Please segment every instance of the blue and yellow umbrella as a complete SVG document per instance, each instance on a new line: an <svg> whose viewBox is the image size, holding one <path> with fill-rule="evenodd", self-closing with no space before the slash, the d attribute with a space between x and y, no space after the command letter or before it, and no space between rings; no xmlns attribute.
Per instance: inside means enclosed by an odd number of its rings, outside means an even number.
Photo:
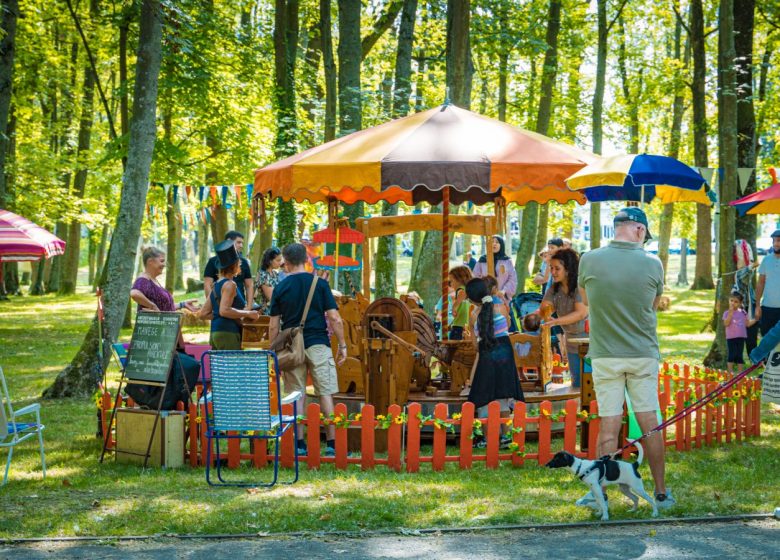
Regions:
<svg viewBox="0 0 780 560"><path fill-rule="evenodd" d="M649 202L658 197L663 203L678 202L694 202L710 205L711 201L707 195L708 187L705 179L699 172L674 158L664 156L645 154L623 154L604 158L579 170L565 181L571 190L582 192L590 202L615 201L634 201Z"/></svg>

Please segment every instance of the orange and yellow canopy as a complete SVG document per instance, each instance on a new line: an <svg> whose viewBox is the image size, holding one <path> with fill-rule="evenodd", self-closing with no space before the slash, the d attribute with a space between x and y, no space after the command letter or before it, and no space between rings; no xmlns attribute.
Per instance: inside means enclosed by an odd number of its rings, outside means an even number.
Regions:
<svg viewBox="0 0 780 560"><path fill-rule="evenodd" d="M501 196L507 201L523 205L530 201L543 203L553 200L563 203L573 200L584 204L585 196L567 189L565 179L588 164L599 160L598 156L572 146L451 105L444 105L345 136L256 170L254 188L255 196L269 195L287 200L319 202L335 199L347 204L363 201L373 204L380 201L436 204L441 202L443 187L450 187L450 201L455 204L468 201L481 205Z"/></svg>

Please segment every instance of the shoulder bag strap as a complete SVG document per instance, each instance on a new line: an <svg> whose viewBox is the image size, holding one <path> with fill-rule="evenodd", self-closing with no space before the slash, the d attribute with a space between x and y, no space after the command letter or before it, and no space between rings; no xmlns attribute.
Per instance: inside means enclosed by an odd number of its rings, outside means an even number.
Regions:
<svg viewBox="0 0 780 560"><path fill-rule="evenodd" d="M313 279L308 295L299 327L304 328L305 323L316 288L318 278L316 274L313 274Z"/></svg>

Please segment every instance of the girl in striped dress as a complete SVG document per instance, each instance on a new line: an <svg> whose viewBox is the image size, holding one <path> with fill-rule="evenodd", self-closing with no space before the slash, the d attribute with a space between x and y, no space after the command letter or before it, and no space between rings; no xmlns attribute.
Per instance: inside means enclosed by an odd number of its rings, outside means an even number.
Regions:
<svg viewBox="0 0 780 560"><path fill-rule="evenodd" d="M483 278L474 278L466 284L466 294L470 301L479 308L474 329L477 340L478 352L467 401L474 403L479 417L487 417L487 405L494 400L498 401L501 407L501 417L509 416L516 400L524 401L524 397L515 365L513 351L508 335L509 325L507 319L508 313L502 298L494 298Z"/></svg>

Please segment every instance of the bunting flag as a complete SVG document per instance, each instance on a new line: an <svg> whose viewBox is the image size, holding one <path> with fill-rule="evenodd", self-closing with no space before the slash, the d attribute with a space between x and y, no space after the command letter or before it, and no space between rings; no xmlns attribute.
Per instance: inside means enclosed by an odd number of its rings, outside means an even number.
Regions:
<svg viewBox="0 0 780 560"><path fill-rule="evenodd" d="M178 198L179 185L174 185L173 188L173 199L174 205L175 205Z"/></svg>
<svg viewBox="0 0 780 560"><path fill-rule="evenodd" d="M738 168L738 180L740 193L744 193L745 189L747 186L753 174L754 168Z"/></svg>
<svg viewBox="0 0 780 560"><path fill-rule="evenodd" d="M234 187L236 198L238 208L242 206L241 199L242 201L242 192L243 186L241 185L237 185Z"/></svg>
<svg viewBox="0 0 780 560"><path fill-rule="evenodd" d="M221 192L222 206L227 206L227 202L228 188L227 186L221 186Z"/></svg>
<svg viewBox="0 0 780 560"><path fill-rule="evenodd" d="M210 225L211 223L211 214L208 208L205 208L204 211L205 211L206 223Z"/></svg>
<svg viewBox="0 0 780 560"><path fill-rule="evenodd" d="M217 187L213 185L209 187L211 201L213 206L216 206L218 201L217 196Z"/></svg>
<svg viewBox="0 0 780 560"><path fill-rule="evenodd" d="M251 183L246 185L247 197L248 201L250 202L252 201L253 189L253 183L252 185Z"/></svg>
<svg viewBox="0 0 780 560"><path fill-rule="evenodd" d="M189 197L190 197L192 188L190 185L186 185L185 188L185 201L188 201Z"/></svg>
<svg viewBox="0 0 780 560"><path fill-rule="evenodd" d="M202 203L203 201L205 189L205 186L200 186L199 189L199 202Z"/></svg>
<svg viewBox="0 0 780 560"><path fill-rule="evenodd" d="M704 178L709 185L714 189L713 180L714 173L715 169L707 167L699 167L697 169Z"/></svg>

